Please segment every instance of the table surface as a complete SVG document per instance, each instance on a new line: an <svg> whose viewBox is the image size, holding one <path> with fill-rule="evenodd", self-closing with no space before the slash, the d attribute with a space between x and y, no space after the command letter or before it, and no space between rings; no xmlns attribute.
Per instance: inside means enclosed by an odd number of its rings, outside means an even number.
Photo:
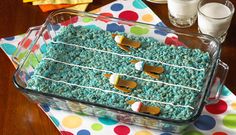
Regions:
<svg viewBox="0 0 236 135"><path fill-rule="evenodd" d="M14 68L5 54L4 54L2 50L0 52L0 121L0 134L7 135L12 134L10 135L22 134L27 135L40 134L48 134L52 135L56 134L60 134L53 124L41 110L33 103L17 90L12 82L12 77L15 69ZM28 28L33 26L40 25L44 22L49 13L42 13L39 8L30 4L23 4L21 1L23 0L2 0L0 6L0 38L5 37L12 36L26 32ZM230 68L228 76L226 81L226 85L229 89L233 90L235 89L236 79L234 79L234 75L236 75L236 45L234 45L236 42L236 38L234 37L236 34L236 18L234 15L228 34L226 41L222 45L222 50L221 59L228 64ZM168 27L173 27L169 22L167 15L167 6L160 4L155 4L144 1L161 19ZM98 8L115 0L94 0L94 2L88 6L87 11ZM181 30L185 31L190 31L197 32L197 26L196 24L190 28ZM236 6L236 1L232 0L232 1ZM231 91L235 93L236 91Z"/></svg>

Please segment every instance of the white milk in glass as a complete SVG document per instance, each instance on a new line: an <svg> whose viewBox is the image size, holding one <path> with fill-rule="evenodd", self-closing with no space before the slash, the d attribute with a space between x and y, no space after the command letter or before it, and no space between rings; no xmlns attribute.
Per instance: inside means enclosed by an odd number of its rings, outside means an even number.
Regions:
<svg viewBox="0 0 236 135"><path fill-rule="evenodd" d="M230 25L231 19L233 17L227 17L231 14L231 10L226 6L220 3L212 2L213 3L208 3L199 8L200 12L200 14L198 11L198 23L199 29L202 33L210 35L216 37L222 36L222 35L226 34L227 31Z"/></svg>
<svg viewBox="0 0 236 135"><path fill-rule="evenodd" d="M197 7L199 0L168 0L168 9L170 13L170 14L176 18L183 18L181 19L189 18L193 17L197 15Z"/></svg>

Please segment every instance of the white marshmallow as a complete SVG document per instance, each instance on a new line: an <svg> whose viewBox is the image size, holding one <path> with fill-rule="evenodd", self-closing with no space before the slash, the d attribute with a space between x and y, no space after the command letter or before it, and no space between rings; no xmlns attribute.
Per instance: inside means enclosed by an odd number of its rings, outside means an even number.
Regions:
<svg viewBox="0 0 236 135"><path fill-rule="evenodd" d="M131 109L136 112L139 112L141 108L142 104L142 102L136 102L131 105Z"/></svg>
<svg viewBox="0 0 236 135"><path fill-rule="evenodd" d="M115 38L116 43L121 44L123 39L124 39L124 36L122 35L116 35Z"/></svg>
<svg viewBox="0 0 236 135"><path fill-rule="evenodd" d="M142 61L138 61L140 62L135 63L135 69L141 71L143 71L144 67L144 62Z"/></svg>
<svg viewBox="0 0 236 135"><path fill-rule="evenodd" d="M109 82L114 85L117 85L119 80L119 75L117 74L112 74L109 79Z"/></svg>

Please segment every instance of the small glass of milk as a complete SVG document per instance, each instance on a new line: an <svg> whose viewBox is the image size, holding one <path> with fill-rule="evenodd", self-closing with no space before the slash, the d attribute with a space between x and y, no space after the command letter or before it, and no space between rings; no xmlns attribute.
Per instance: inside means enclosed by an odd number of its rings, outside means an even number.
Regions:
<svg viewBox="0 0 236 135"><path fill-rule="evenodd" d="M191 26L195 23L197 16L197 7L200 0L169 0L167 1L168 9L168 14L170 22L175 26L181 28L186 28Z"/></svg>
<svg viewBox="0 0 236 135"><path fill-rule="evenodd" d="M235 10L234 5L228 0L202 0L199 2L198 9L198 28L201 33L210 35L216 38L222 43L223 43L226 37L228 28L229 28L231 21L233 15Z"/></svg>

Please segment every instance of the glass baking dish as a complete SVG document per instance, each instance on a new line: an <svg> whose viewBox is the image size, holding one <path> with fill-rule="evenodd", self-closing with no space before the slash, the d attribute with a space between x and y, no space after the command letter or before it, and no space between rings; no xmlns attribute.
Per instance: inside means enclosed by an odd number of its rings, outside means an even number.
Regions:
<svg viewBox="0 0 236 135"><path fill-rule="evenodd" d="M217 39L207 35L188 33L184 33L173 30L171 30L164 26L153 25L139 22L135 22L123 20L116 18L109 17L83 12L71 10L60 10L50 14L44 24L41 26L30 28L27 33L18 46L16 51L12 57L13 60L18 66L13 78L14 83L19 89L22 92L35 102L43 104L48 104L50 107L82 113L98 117L105 117L120 121L125 123L138 125L169 132L180 132L184 129L199 117L205 104L209 104L216 103L219 99L223 84L227 75L228 67L225 63L220 60L220 45ZM199 102L193 107L193 115L188 120L177 120L157 117L143 113L139 113L135 112L94 103L86 102L53 94L42 92L28 88L28 81L32 76L35 69L42 59L48 44L52 41L54 37L58 35L62 29L68 26L69 24L75 26L79 25L92 28L97 28L114 32L121 30L116 27L122 25L125 30L125 33L131 35L147 37L152 37L164 43L171 45L178 45L182 44L188 48L195 49L199 49L205 52L208 52L211 58L210 64L207 68L206 73L206 79L205 77L203 87L197 97ZM131 33L130 30L133 26L143 29L147 29L151 32L142 34L138 33ZM171 41L167 43L168 35L173 37ZM106 28L107 24L112 24L114 27Z"/></svg>

